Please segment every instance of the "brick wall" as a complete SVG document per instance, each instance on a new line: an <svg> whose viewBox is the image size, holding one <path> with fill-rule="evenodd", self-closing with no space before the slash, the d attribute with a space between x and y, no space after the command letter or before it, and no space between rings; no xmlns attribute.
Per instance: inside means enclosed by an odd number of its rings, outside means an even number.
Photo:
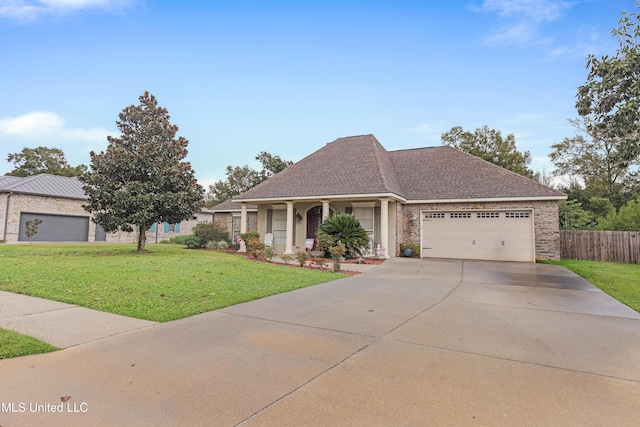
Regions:
<svg viewBox="0 0 640 427"><path fill-rule="evenodd" d="M17 242L19 237L20 221L20 216L21 212L30 213L37 213L59 215L70 215L86 217L90 217L89 213L84 210L81 205L85 202L80 200L68 199L20 194L13 194L9 199L9 206L8 215L6 221L7 225L5 241L10 242ZM89 228L89 237L92 238L95 234L95 224L90 221ZM2 217L3 227L5 220L4 216L6 209L6 196L5 201L2 211ZM5 235L3 229L3 236Z"/></svg>
<svg viewBox="0 0 640 427"><path fill-rule="evenodd" d="M19 242L20 216L21 212L59 215L70 215L86 217L92 216L82 208L83 200L66 199L53 197L13 194L9 200L9 209L6 221L7 225L5 241L10 242ZM212 221L212 214L198 213L195 219L181 222L179 233L171 232L165 234L163 224L159 225L157 235L158 241L170 238L174 236L190 234L193 227L199 222ZM114 233L107 233L107 243L137 243L137 232L128 233L119 231ZM4 229L7 194L1 194L0 199L0 241L5 235ZM89 225L88 242L94 242L96 226L94 222L90 220ZM156 233L147 233L147 242L153 244L156 240Z"/></svg>
<svg viewBox="0 0 640 427"><path fill-rule="evenodd" d="M558 201L515 201L517 202L452 203L406 204L397 206L398 219L396 226L397 243L420 243L420 211L425 210L460 210L471 209L475 210L482 209L490 210L495 209L534 209L534 230L536 258L541 259L560 259L560 241L559 234Z"/></svg>
<svg viewBox="0 0 640 427"><path fill-rule="evenodd" d="M221 213L215 213L214 220L216 222L224 229L229 232L231 237L232 231L232 221L233 215L229 212L223 212ZM258 216L257 212L247 212L247 231L257 231L258 227Z"/></svg>

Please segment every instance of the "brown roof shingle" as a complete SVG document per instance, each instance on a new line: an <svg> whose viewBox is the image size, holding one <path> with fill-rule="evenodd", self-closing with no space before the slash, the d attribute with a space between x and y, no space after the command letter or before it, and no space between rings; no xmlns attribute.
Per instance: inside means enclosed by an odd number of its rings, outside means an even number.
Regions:
<svg viewBox="0 0 640 427"><path fill-rule="evenodd" d="M406 200L447 200L501 198L566 198L563 193L474 156L447 146L431 147L387 152L372 134L337 139L243 194L233 198L236 202L278 199L348 195L393 195Z"/></svg>
<svg viewBox="0 0 640 427"><path fill-rule="evenodd" d="M391 193L401 195L401 191L388 153L372 134L337 139L253 188L232 199L235 201L289 197L316 197L332 195L367 194L384 194Z"/></svg>
<svg viewBox="0 0 640 427"><path fill-rule="evenodd" d="M564 197L563 193L477 157L448 146L433 147L393 151L389 153L399 180L408 200L426 200L490 198L551 197Z"/></svg>

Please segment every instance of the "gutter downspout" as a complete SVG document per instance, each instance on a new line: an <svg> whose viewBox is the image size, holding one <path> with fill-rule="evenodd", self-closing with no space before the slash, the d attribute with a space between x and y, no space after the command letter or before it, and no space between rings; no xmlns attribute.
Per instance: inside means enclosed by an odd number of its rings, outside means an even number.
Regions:
<svg viewBox="0 0 640 427"><path fill-rule="evenodd" d="M8 223L8 217L10 200L11 196L15 193L11 192L10 192L7 197L5 213L5 219L3 233L3 241L6 242L7 231Z"/></svg>

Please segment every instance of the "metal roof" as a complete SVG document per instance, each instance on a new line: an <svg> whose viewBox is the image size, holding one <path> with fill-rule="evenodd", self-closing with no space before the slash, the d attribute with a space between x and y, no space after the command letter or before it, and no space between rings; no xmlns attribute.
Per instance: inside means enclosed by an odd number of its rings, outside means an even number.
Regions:
<svg viewBox="0 0 640 427"><path fill-rule="evenodd" d="M75 177L68 177L46 174L40 174L23 178L19 177L7 176L0 177L0 192L8 193L36 195L71 199L86 200L87 196L83 190L83 184Z"/></svg>

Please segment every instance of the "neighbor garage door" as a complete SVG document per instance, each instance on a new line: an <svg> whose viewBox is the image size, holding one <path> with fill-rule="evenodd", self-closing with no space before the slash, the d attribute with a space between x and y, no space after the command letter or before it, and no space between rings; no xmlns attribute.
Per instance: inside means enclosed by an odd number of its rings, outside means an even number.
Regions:
<svg viewBox="0 0 640 427"><path fill-rule="evenodd" d="M534 261L533 215L531 211L514 210L504 211L458 211L436 212L422 212L421 251L421 257L469 259L488 260L523 261L530 262Z"/></svg>
<svg viewBox="0 0 640 427"><path fill-rule="evenodd" d="M52 242L84 242L88 241L89 222L89 217L58 215L27 213L21 213L19 236L19 241L28 241L25 223L30 220L39 219L42 221L37 230L37 234L31 238L32 241Z"/></svg>

